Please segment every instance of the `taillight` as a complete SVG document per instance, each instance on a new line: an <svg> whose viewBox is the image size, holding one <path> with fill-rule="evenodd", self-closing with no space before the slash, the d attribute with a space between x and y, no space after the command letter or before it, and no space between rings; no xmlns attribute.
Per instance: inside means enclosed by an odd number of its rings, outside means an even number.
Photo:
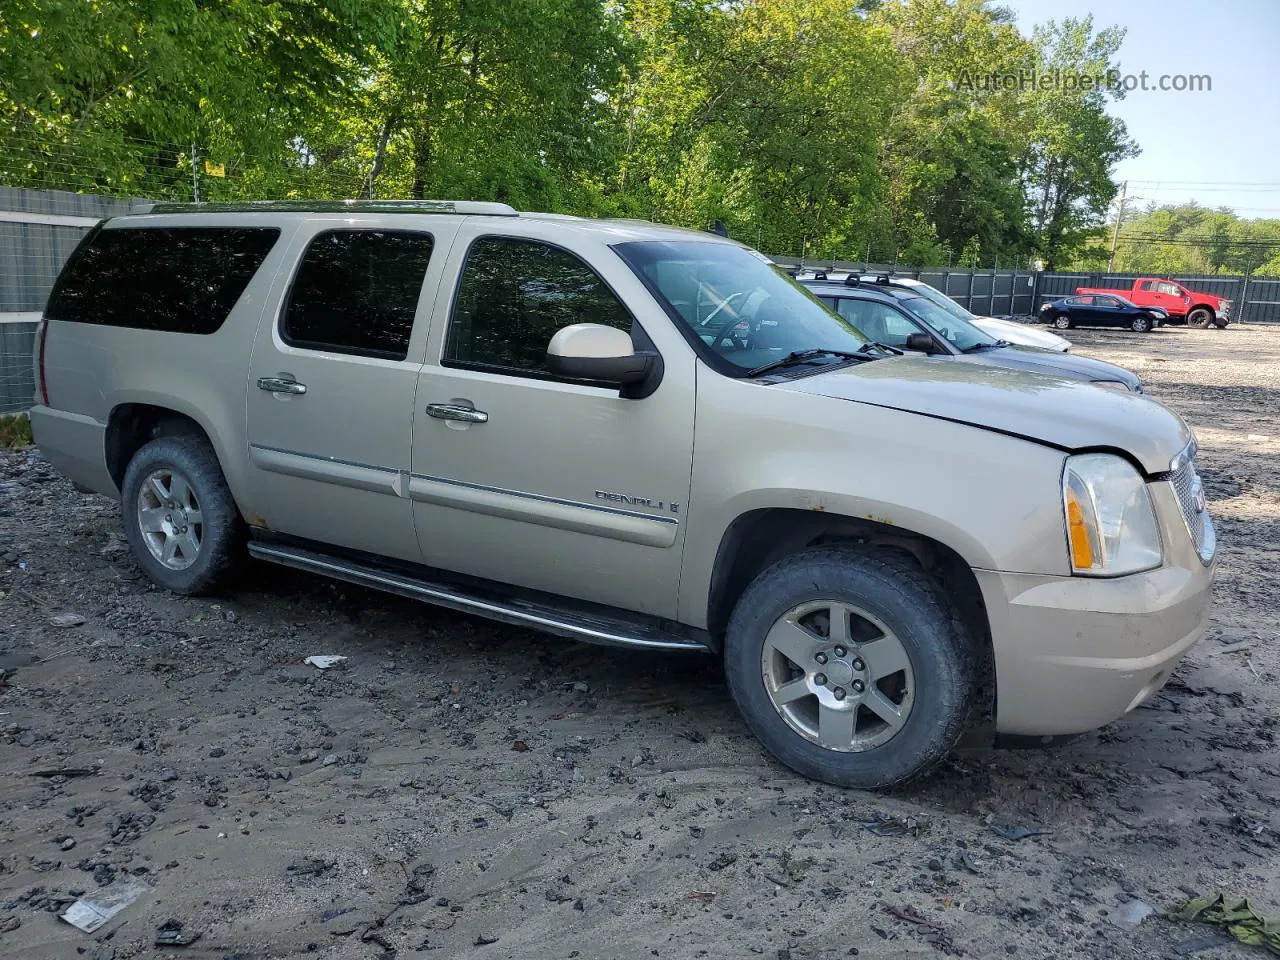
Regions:
<svg viewBox="0 0 1280 960"><path fill-rule="evenodd" d="M42 404L46 406L50 405L47 385L46 370L46 346L48 327L48 320L42 316L37 328L38 385Z"/></svg>

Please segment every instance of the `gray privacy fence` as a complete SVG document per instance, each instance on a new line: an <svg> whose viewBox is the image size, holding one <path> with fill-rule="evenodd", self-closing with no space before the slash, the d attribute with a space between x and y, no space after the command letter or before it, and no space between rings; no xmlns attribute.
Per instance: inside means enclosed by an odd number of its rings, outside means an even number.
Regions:
<svg viewBox="0 0 1280 960"><path fill-rule="evenodd" d="M1194 291L1224 297L1232 301L1231 316L1234 321L1280 323L1280 279L1258 278L1247 276L1178 276L1167 277ZM1047 301L1073 294L1078 287L1132 289L1133 282L1144 274L1057 273L1040 275L1036 297L1036 307Z"/></svg>
<svg viewBox="0 0 1280 960"><path fill-rule="evenodd" d="M1029 316L1045 302L1074 294L1078 287L1129 289L1142 274L1072 273L1045 273L1014 269L915 267L833 260L818 261L803 261L805 269L829 271L833 273L888 274L918 279L943 292L976 315ZM1194 291L1226 297L1232 301L1232 319L1246 322L1280 322L1280 279L1217 275L1213 276L1167 276ZM772 257L775 262L786 267L798 267L802 262L796 257Z"/></svg>
<svg viewBox="0 0 1280 960"><path fill-rule="evenodd" d="M133 201L57 191L33 191L0 187L0 413L24 410L32 404L34 392L32 352L36 324L60 268L84 234L101 218L127 213ZM836 272L886 273L917 278L943 292L977 315L1031 316L1044 301L1072 294L1077 286L1130 287L1136 274L1047 274L1018 269L916 268L849 261L807 261L804 266ZM1173 278L1193 289L1232 298L1234 319L1257 322L1280 322L1280 279L1214 276ZM774 257L783 266L801 266L797 258Z"/></svg>

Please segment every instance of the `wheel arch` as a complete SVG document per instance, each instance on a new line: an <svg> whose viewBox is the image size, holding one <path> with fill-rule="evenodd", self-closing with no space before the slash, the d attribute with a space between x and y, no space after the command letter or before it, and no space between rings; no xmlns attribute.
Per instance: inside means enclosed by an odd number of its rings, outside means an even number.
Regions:
<svg viewBox="0 0 1280 960"><path fill-rule="evenodd" d="M104 433L104 452L107 469L118 491L122 491L124 476L130 460L146 443L163 436L194 436L207 442L210 446L241 514L245 516L244 503L237 488L235 467L211 423L198 410L184 409L181 405L145 400L130 400L117 403L110 411Z"/></svg>
<svg viewBox="0 0 1280 960"><path fill-rule="evenodd" d="M990 621L980 585L971 564L953 547L932 536L875 520L790 508L759 508L739 515L724 532L718 548L711 577L707 609L707 627L716 649L722 649L725 629L735 605L755 577L781 559L814 546L842 542L865 543L906 554L930 577L958 620L965 637L976 646L980 661L979 688L980 701L976 715L994 718L996 692L994 658Z"/></svg>

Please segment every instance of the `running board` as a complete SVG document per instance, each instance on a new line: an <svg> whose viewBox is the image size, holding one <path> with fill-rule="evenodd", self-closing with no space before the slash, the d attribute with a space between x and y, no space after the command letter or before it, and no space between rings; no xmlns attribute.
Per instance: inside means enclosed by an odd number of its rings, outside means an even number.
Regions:
<svg viewBox="0 0 1280 960"><path fill-rule="evenodd" d="M255 558L467 613L580 641L611 646L674 651L711 652L707 644L664 628L655 622L633 620L565 604L501 596L478 589L433 581L293 546L250 541L249 552Z"/></svg>

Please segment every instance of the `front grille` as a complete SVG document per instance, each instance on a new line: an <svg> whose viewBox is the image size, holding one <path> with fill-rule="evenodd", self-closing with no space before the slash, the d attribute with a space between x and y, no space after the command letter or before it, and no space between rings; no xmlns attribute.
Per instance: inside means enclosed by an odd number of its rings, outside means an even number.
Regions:
<svg viewBox="0 0 1280 960"><path fill-rule="evenodd" d="M1196 470L1194 460L1195 450L1192 444L1177 460L1178 466L1170 473L1170 480L1175 490L1187 527L1200 558L1206 564L1211 560L1216 549L1216 535L1208 509L1201 480Z"/></svg>

